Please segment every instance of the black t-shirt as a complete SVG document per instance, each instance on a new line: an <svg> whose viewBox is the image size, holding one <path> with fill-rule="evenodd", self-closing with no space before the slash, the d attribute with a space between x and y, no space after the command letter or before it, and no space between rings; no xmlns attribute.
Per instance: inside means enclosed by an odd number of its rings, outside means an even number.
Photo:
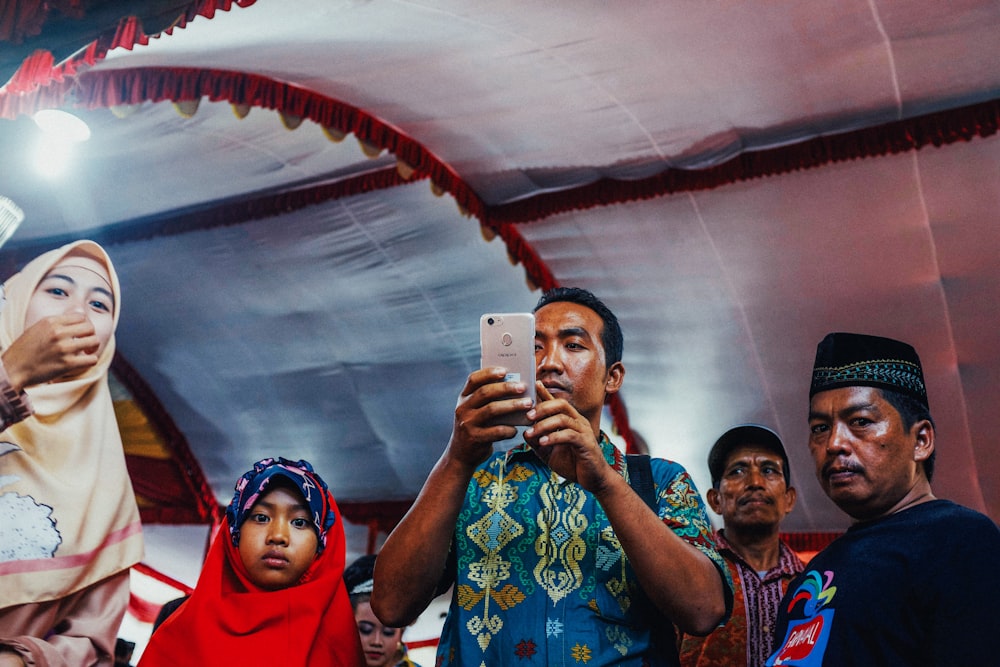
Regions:
<svg viewBox="0 0 1000 667"><path fill-rule="evenodd" d="M781 604L775 633L777 649L766 665L803 667L948 666L1000 665L1000 530L987 516L945 500L933 500L875 521L856 524L816 556L789 586Z"/></svg>

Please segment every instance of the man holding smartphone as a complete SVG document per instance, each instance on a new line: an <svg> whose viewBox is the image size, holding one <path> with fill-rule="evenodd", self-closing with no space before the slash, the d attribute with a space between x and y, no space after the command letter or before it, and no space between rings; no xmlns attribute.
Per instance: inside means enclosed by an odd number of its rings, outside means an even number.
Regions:
<svg viewBox="0 0 1000 667"><path fill-rule="evenodd" d="M559 288L543 295L535 309L536 405L532 405L523 382L505 381L506 368L484 368L471 373L458 400L452 437L408 514L389 537L377 561L371 605L385 624L398 627L412 622L438 594L454 583L453 597L438 649L438 665L567 664L676 665L672 623L688 634L706 634L727 616L732 600L725 567L713 544L709 520L694 484L682 466L658 458L651 461L656 510L652 510L630 484L625 459L600 429L601 411L608 396L620 391L624 377L621 330L613 313L591 293L577 288ZM531 424L524 433L525 443L507 452L493 452L493 443L516 436L517 429L497 422L523 411Z"/></svg>

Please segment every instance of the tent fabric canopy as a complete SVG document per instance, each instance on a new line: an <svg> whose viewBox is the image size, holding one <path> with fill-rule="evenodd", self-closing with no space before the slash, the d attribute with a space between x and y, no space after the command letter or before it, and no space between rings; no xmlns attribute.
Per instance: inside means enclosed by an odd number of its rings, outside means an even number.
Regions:
<svg viewBox="0 0 1000 667"><path fill-rule="evenodd" d="M479 365L477 320L482 312L531 310L542 287L578 285L595 290L620 317L625 333L626 385L606 417L619 443L682 462L706 490L708 447L731 424L755 420L777 429L787 444L800 503L783 528L818 535L842 531L848 521L819 490L806 446L806 391L815 345L827 331L846 330L893 336L912 343L922 356L939 438L935 492L1000 518L1000 471L992 454L1000 376L997 316L1000 186L1000 5L982 0L951 4L890 0L826 3L551 2L474 5L458 1L219 1L176 4L177 27L147 35L133 15L78 44L71 58L29 54L0 93L0 142L5 154L0 191L24 208L28 219L0 253L5 276L38 252L73 238L92 237L106 245L124 285L117 377L161 434L163 451L133 449L129 460L150 521L209 520L240 474L258 457L277 455L310 459L328 481L347 517L383 534L415 495L449 436L455 400L467 374ZM75 147L75 164L61 180L43 181L31 167L32 111L51 107L70 109L91 125L92 139ZM377 546L363 529L350 547L358 553Z"/></svg>

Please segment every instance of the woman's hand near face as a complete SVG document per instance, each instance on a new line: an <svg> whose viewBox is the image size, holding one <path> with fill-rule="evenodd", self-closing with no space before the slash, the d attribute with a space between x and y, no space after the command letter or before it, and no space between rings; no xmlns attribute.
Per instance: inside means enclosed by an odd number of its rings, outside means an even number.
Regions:
<svg viewBox="0 0 1000 667"><path fill-rule="evenodd" d="M18 392L29 386L42 384L65 376L79 373L96 364L98 360L96 352L99 342L94 335L94 325L81 313L68 313L42 318L27 329L2 353L2 361L13 388Z"/></svg>

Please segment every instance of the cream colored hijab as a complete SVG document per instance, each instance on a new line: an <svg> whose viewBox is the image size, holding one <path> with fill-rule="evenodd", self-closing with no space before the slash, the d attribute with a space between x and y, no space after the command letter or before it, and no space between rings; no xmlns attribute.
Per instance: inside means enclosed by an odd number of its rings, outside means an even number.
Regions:
<svg viewBox="0 0 1000 667"><path fill-rule="evenodd" d="M115 347L113 334L94 367L71 379L25 388L36 414L0 433L0 609L24 603L54 600L76 592L134 565L142 558L143 547L139 515L128 473L107 379ZM3 285L5 301L0 312L0 349L5 350L21 335L30 298L45 275L71 251L82 252L102 263L109 273L115 301L113 324L117 326L120 309L120 287L113 265L104 250L92 241L78 241L36 257Z"/></svg>

